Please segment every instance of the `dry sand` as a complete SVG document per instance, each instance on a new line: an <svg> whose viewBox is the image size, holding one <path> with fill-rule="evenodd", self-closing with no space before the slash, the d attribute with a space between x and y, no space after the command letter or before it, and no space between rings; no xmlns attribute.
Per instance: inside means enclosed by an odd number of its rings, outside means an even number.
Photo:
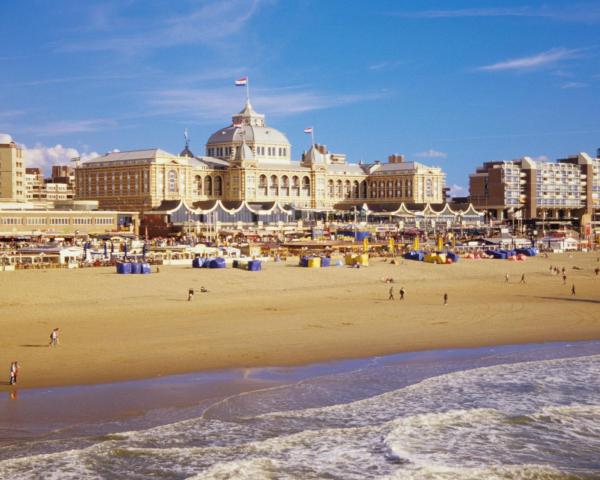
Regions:
<svg viewBox="0 0 600 480"><path fill-rule="evenodd" d="M23 271L0 273L1 309L0 366L7 379L10 362L17 359L21 366L20 388L97 383L222 368L286 365L427 349L519 343L600 339L600 278L594 275L597 254L577 254L570 257L564 254L518 262L495 260L462 260L454 265L436 265L407 261L395 266L374 258L368 268L335 267L323 269L300 268L290 259L287 264L265 264L263 272L197 269L185 267L160 267L160 274L122 276L107 268L72 270ZM566 266L568 282L549 274L549 265ZM48 348L49 334L54 326L60 327L60 347ZM394 277L396 301L388 301L389 285L381 282L382 277ZM192 302L185 301L190 286L198 292ZM407 299L400 301L397 290L404 285ZM576 283L577 297L570 296L571 284ZM443 293L449 293L449 305L443 306ZM522 273L526 274L527 285L518 284ZM198 293L203 284L210 292ZM510 274L510 284L505 283L505 273Z"/></svg>

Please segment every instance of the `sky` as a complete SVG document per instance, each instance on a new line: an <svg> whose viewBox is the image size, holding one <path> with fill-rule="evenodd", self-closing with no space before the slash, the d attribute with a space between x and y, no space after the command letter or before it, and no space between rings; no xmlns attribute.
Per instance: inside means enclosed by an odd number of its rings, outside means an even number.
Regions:
<svg viewBox="0 0 600 480"><path fill-rule="evenodd" d="M183 129L189 129L191 150L200 155L210 134L231 123L231 115L243 109L245 89L233 86L236 79L248 75L253 108L266 115L267 124L284 132L292 144L292 157L298 159L311 142L303 128L314 126L315 140L355 162L385 161L391 153L404 153L408 159L442 167L456 196L467 194L468 174L484 161L513 159L525 156L551 160L584 151L593 155L600 146L600 1L479 1L217 0L102 0L33 0L17 2L1 0L2 16L0 34L0 131L28 148L29 165L47 168L52 163L66 163L73 155L88 158L114 150L160 148L176 154L184 147Z"/></svg>

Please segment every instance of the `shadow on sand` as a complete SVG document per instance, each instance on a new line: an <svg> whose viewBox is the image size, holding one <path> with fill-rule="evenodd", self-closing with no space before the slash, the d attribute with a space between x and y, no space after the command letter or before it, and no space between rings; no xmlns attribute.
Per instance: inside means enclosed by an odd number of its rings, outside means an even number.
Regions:
<svg viewBox="0 0 600 480"><path fill-rule="evenodd" d="M542 296L538 296L534 298L536 298L548 300L556 300L574 302L582 302L587 303L600 304L600 300L588 299L573 297L556 297Z"/></svg>

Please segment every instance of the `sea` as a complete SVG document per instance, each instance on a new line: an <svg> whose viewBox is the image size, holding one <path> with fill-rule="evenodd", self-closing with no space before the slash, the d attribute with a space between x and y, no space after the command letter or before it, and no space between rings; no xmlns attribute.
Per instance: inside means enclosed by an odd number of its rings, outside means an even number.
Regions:
<svg viewBox="0 0 600 480"><path fill-rule="evenodd" d="M14 411L0 422L0 478L5 479L355 479L491 479L555 480L564 479L600 479L600 342L575 342L428 351L296 367L245 369L178 376L118 384L23 392L18 399L1 400ZM42 404L64 412L52 420L26 421ZM175 401L151 406L152 393L173 392ZM216 385L243 385L239 390L225 391ZM87 412L85 405L97 411L102 421ZM135 402L136 408L123 415L128 402ZM112 417L104 410L113 403Z"/></svg>

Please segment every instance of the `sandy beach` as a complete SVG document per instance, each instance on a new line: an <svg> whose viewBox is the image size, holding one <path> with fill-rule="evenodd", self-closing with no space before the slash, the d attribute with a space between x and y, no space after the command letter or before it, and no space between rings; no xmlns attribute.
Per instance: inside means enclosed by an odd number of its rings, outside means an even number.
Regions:
<svg viewBox="0 0 600 480"><path fill-rule="evenodd" d="M355 269L347 268L306 269L297 267L297 258L281 264L269 263L258 273L232 269L212 270L181 267L160 267L160 274L121 276L111 268L7 272L0 275L1 307L0 367L5 369L7 381L10 362L17 359L21 366L19 388L100 383L224 368L287 365L431 349L539 342L600 339L600 279L592 271L597 265L597 254L575 253L533 258L524 262L462 260L454 265L437 265L406 261L397 266L374 258L368 268ZM60 346L48 348L49 335L53 327L60 327ZM567 268L567 284L549 272L549 265ZM380 279L393 276L396 300L388 301L389 286ZM187 301L187 288L194 288L197 294L191 303ZM407 299L400 301L397 291L403 285ZM443 306L443 293L449 293L449 305ZM576 284L577 296L571 296L571 284ZM209 293L199 293L201 285L209 288ZM527 284L518 283L524 272ZM511 282L504 282L508 272Z"/></svg>

